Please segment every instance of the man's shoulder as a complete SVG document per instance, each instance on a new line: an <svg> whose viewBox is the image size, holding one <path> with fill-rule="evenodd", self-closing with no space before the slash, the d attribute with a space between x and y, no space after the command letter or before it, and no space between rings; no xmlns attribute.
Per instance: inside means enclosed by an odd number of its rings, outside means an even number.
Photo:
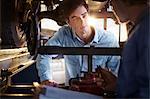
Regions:
<svg viewBox="0 0 150 99"><path fill-rule="evenodd" d="M95 33L96 31L97 36L104 38L107 38L105 37L109 38L114 37L114 33L111 32L103 29L101 28L94 27L95 29Z"/></svg>
<svg viewBox="0 0 150 99"><path fill-rule="evenodd" d="M118 46L117 39L114 34L114 33L111 32L103 29L97 28L95 28L96 36L97 39L98 37L98 41L101 43L112 46L112 44L113 46L115 42L117 47Z"/></svg>
<svg viewBox="0 0 150 99"><path fill-rule="evenodd" d="M63 38L62 37L68 36L67 37L71 36L72 31L70 27L66 25L64 26L63 26L56 32L55 36Z"/></svg>
<svg viewBox="0 0 150 99"><path fill-rule="evenodd" d="M65 32L70 32L71 30L69 26L67 25L62 26L58 31L63 32L67 31Z"/></svg>

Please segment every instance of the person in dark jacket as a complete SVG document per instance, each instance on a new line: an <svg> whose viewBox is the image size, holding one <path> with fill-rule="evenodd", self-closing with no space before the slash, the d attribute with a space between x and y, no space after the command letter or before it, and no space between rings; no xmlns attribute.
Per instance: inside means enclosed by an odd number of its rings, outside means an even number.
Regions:
<svg viewBox="0 0 150 99"><path fill-rule="evenodd" d="M150 70L149 72L150 64L150 31L149 26L150 28L149 7L149 1L147 0L111 0L111 3L113 7L115 14L117 15L120 22L130 22L134 25L129 34L131 34L130 35L124 47L122 57L122 61L121 65L119 69L118 77L117 92L119 98L148 98L150 97L149 92L150 86L149 88L150 74Z"/></svg>

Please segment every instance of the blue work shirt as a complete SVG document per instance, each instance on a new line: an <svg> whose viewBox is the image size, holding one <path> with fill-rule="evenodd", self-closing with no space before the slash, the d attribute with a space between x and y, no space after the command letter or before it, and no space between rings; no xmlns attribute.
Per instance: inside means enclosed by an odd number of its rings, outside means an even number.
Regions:
<svg viewBox="0 0 150 99"><path fill-rule="evenodd" d="M131 34L133 34L129 38L127 42L123 51L122 60L121 67L120 65L118 76L117 93L119 98L128 98L126 97L133 98L131 97L137 98L148 99L148 97L150 98L149 90L150 86L149 87L150 81L150 41L150 20L149 15L150 15L149 11L149 7L145 12L142 13L138 21L137 22L135 27Z"/></svg>
<svg viewBox="0 0 150 99"><path fill-rule="evenodd" d="M105 30L101 30L97 27L94 27L95 33L94 39L88 44L85 45L83 41L77 37L75 33L73 31L69 26L64 26L57 32L56 32L52 38L47 41L46 46L52 46L71 47L89 47L91 44L95 46L96 47L119 47L118 40L117 42L116 38L113 33L107 32ZM87 71L87 62L86 58L88 58L84 55L85 56L79 55L64 55L66 70L66 83L70 78L74 78L78 75L76 74L80 75L80 71ZM100 67L105 68L107 62L107 67L116 75L117 75L118 69L118 67L120 63L120 56L100 56L93 55L92 58L93 68L93 72L97 66L102 66ZM51 66L52 55L38 55L37 60L37 67L39 76L41 81L45 80L52 79L52 74L51 76L52 71Z"/></svg>

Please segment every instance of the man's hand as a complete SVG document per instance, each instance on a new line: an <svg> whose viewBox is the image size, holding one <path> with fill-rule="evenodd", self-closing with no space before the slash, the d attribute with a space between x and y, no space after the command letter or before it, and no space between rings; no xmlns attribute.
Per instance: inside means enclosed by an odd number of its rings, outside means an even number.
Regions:
<svg viewBox="0 0 150 99"><path fill-rule="evenodd" d="M56 83L54 80L45 80L41 82L41 85L45 85L49 86L58 87L57 81Z"/></svg>
<svg viewBox="0 0 150 99"><path fill-rule="evenodd" d="M105 84L105 88L103 88L107 91L115 91L116 87L117 77L110 71L106 69L100 68L100 70L102 77L104 80Z"/></svg>

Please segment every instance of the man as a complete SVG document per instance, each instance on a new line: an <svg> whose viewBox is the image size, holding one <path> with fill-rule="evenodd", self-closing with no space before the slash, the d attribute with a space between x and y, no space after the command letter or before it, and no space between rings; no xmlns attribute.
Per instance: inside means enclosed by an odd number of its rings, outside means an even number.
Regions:
<svg viewBox="0 0 150 99"><path fill-rule="evenodd" d="M47 43L48 46L52 46L71 47L90 47L88 46L93 45L96 47L119 47L118 43L113 34L100 29L96 27L91 27L88 23L88 6L84 0L65 0L63 1L64 11L64 15L66 22L69 25L64 26L57 32L55 34ZM66 68L66 81L67 83L70 78L74 78L78 75L80 75L80 71L87 71L87 61L83 61L86 60L86 56L76 55L75 56L71 55L64 55ZM39 55L37 58L37 67L40 78L42 84L50 85L54 85L56 81L52 81L51 70L52 70L50 65L51 60L51 56L49 55ZM113 74L117 75L118 68L119 64L119 60L120 61L118 56L93 56L93 68L94 70L97 66L101 66L103 68L107 67L111 70Z"/></svg>
<svg viewBox="0 0 150 99"><path fill-rule="evenodd" d="M134 23L133 29L132 29L130 34L131 34L124 48L122 58L122 63L119 69L118 78L118 84L117 93L119 98L133 98L131 97L138 98L146 98L150 97L149 93L149 89L150 71L149 72L150 64L150 31L149 26L150 28L149 21L150 23L149 13L149 9L148 0L112 0L111 2L115 11L116 14L121 22L128 22L130 21L133 25Z"/></svg>

